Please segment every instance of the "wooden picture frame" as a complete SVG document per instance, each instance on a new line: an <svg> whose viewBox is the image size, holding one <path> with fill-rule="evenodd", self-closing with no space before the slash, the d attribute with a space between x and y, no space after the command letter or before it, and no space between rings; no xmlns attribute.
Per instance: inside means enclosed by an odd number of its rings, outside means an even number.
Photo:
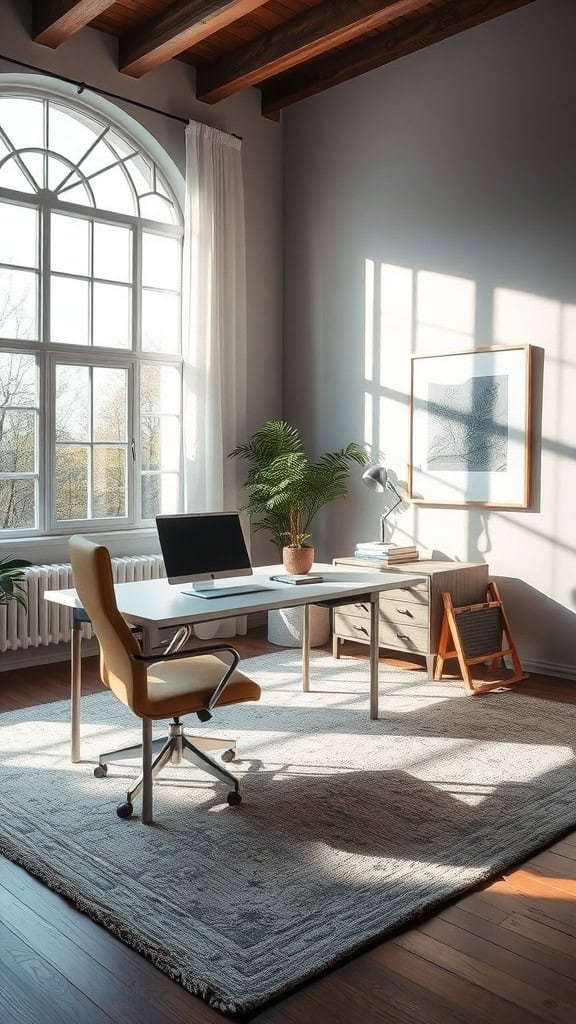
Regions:
<svg viewBox="0 0 576 1024"><path fill-rule="evenodd" d="M529 508L531 492L531 345L521 346L494 346L438 355L412 357L410 415L409 497L415 504L443 506L495 508Z"/></svg>

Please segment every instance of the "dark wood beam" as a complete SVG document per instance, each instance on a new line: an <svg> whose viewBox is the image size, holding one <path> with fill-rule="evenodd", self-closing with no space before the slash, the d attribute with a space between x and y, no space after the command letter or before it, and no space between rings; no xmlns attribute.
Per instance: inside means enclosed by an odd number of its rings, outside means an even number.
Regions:
<svg viewBox="0 0 576 1024"><path fill-rule="evenodd" d="M33 38L35 42L54 48L81 29L113 5L116 0L35 0L33 16Z"/></svg>
<svg viewBox="0 0 576 1024"><path fill-rule="evenodd" d="M268 0L188 0L184 2L180 0L133 33L121 38L119 65L123 72L138 77L176 56L202 40L265 4Z"/></svg>
<svg viewBox="0 0 576 1024"><path fill-rule="evenodd" d="M425 16L415 17L375 37L333 53L323 59L311 62L297 71L292 71L265 85L262 91L262 115L276 119L279 110L293 103L321 92L421 49L533 2L535 0L449 0L444 7Z"/></svg>
<svg viewBox="0 0 576 1024"><path fill-rule="evenodd" d="M240 90L257 84L353 40L382 27L399 17L412 14L422 7L422 0L329 0L298 15L268 33L198 69L197 78L197 97L206 102L216 102Z"/></svg>

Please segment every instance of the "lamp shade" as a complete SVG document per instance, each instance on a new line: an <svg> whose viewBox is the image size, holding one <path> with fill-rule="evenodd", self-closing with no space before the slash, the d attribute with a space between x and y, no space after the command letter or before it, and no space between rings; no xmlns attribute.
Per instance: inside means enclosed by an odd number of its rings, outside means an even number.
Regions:
<svg viewBox="0 0 576 1024"><path fill-rule="evenodd" d="M362 476L363 482L369 489L380 492L385 492L388 481L388 473L384 465L380 464L375 464L368 467L364 472Z"/></svg>

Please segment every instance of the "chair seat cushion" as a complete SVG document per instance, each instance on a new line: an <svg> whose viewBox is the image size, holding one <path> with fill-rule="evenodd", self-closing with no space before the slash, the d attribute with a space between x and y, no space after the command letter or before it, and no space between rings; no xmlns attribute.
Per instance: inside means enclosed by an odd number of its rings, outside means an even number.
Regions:
<svg viewBox="0 0 576 1024"><path fill-rule="evenodd" d="M181 715L207 708L210 699L226 670L226 662L213 655L200 655L195 657L155 663L148 669L147 682L147 695L138 708L138 714L158 719ZM218 706L233 704L260 699L261 688L241 671L235 671L218 701Z"/></svg>

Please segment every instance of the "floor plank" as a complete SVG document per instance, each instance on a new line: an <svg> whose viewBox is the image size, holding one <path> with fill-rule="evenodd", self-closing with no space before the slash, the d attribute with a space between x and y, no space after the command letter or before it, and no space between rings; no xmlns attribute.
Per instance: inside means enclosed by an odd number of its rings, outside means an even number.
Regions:
<svg viewBox="0 0 576 1024"><path fill-rule="evenodd" d="M549 849L413 926L368 950L254 1015L253 1024L481 1024L573 1024L576 1001L576 832L550 845ZM16 865L0 858L0 1020L20 1024L178 1024L221 1024L225 1018L166 977L160 971ZM65 662L0 673L0 712L69 697L69 666ZM541 699L576 704L576 686L568 681L536 676L517 687ZM234 640L244 659L274 650L261 628ZM83 663L84 693L99 691L98 659L88 658ZM366 649L349 644L341 652L365 658ZM396 661L392 664L421 668L420 662Z"/></svg>

